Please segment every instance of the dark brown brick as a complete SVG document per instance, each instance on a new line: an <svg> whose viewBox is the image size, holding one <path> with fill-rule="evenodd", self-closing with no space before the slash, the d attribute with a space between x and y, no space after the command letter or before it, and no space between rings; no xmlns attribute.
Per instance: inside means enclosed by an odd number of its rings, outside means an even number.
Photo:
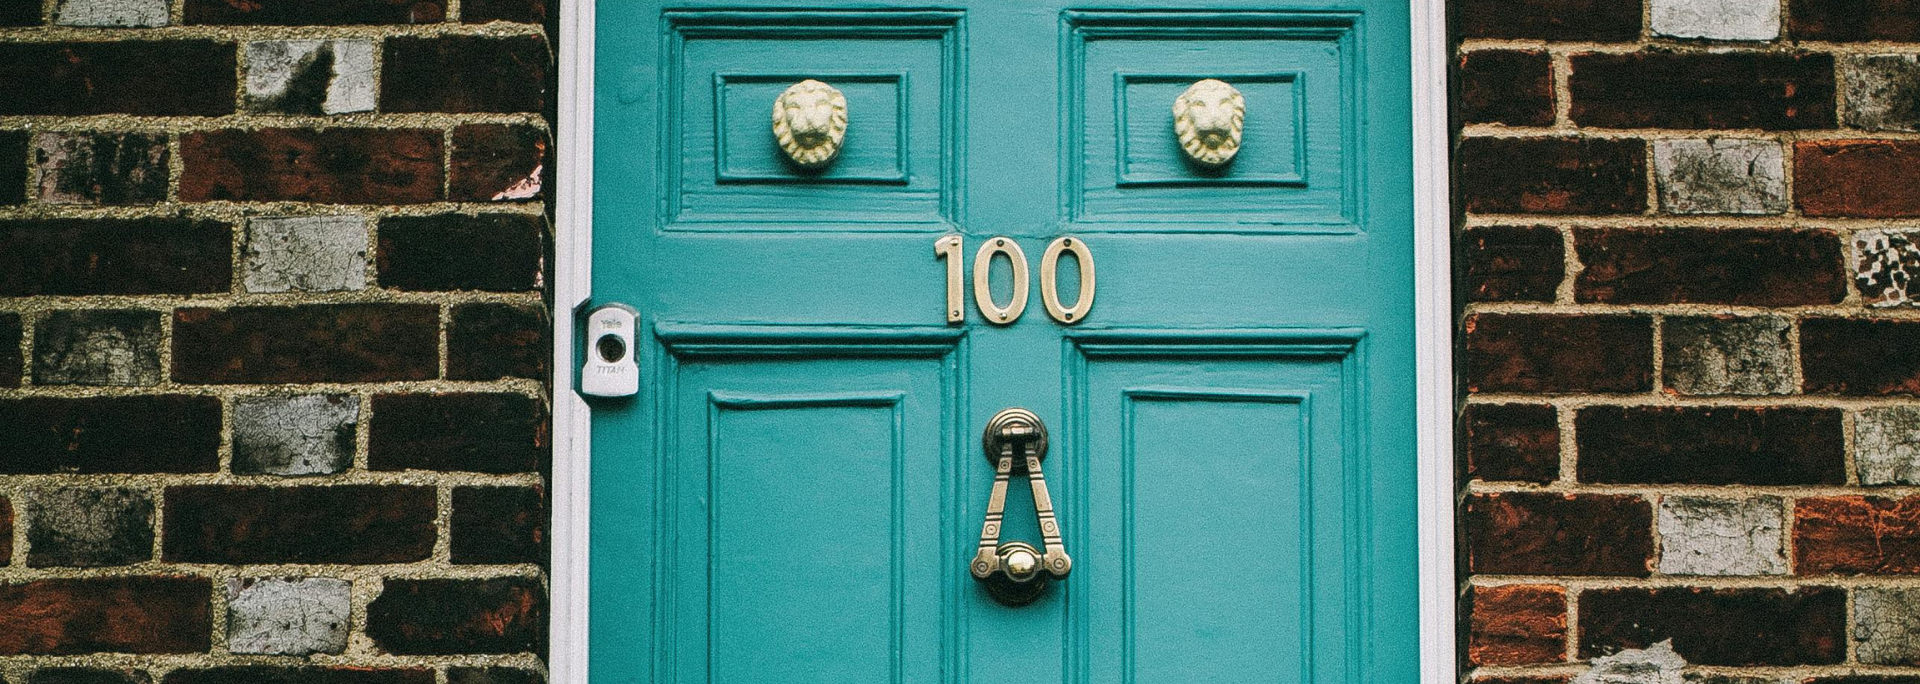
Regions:
<svg viewBox="0 0 1920 684"><path fill-rule="evenodd" d="M118 114L165 116L219 116L234 112L237 77L236 45L205 40L66 42L0 42L0 115L45 115L72 116Z"/></svg>
<svg viewBox="0 0 1920 684"><path fill-rule="evenodd" d="M326 2L314 2L310 0L187 0L185 4L185 20L187 24L256 25L337 25L438 23L445 19L445 0L330 0Z"/></svg>
<svg viewBox="0 0 1920 684"><path fill-rule="evenodd" d="M1833 574L1872 574L1905 575L1920 574L1920 496L1897 499L1883 497L1844 496L1799 499L1795 506L1794 544L1796 573L1808 575Z"/></svg>
<svg viewBox="0 0 1920 684"><path fill-rule="evenodd" d="M551 170L547 161L549 142L546 131L530 126L508 125L468 125L454 129L448 197L455 201L521 201L542 199L545 188L551 187Z"/></svg>
<svg viewBox="0 0 1920 684"><path fill-rule="evenodd" d="M38 26L44 24L41 5L33 2L8 2L0 4L0 26L15 27Z"/></svg>
<svg viewBox="0 0 1920 684"><path fill-rule="evenodd" d="M1464 518L1469 573L1498 574L1585 576L1647 576L1652 555L1652 512L1647 500L1631 495L1570 495L1544 493L1471 494L1466 500Z"/></svg>
<svg viewBox="0 0 1920 684"><path fill-rule="evenodd" d="M173 376L176 382L207 384L262 384L330 382L369 382L430 379L438 376L439 311L435 304L343 304L281 307L243 307L228 309L182 308L174 311Z"/></svg>
<svg viewBox="0 0 1920 684"><path fill-rule="evenodd" d="M1806 141L1796 143L1794 168L1796 204L1806 215L1824 217L1895 218L1920 217L1920 141Z"/></svg>
<svg viewBox="0 0 1920 684"><path fill-rule="evenodd" d="M153 680L147 671L136 669L116 669L89 667L51 667L36 670L26 675L23 684L150 684Z"/></svg>
<svg viewBox="0 0 1920 684"><path fill-rule="evenodd" d="M1790 34L1797 40L1844 41L1920 41L1920 6L1908 0L1791 0L1788 13Z"/></svg>
<svg viewBox="0 0 1920 684"><path fill-rule="evenodd" d="M104 652L119 653L205 653L211 648L210 581L204 578L163 576L84 579L51 579L0 586L0 655L67 655Z"/></svg>
<svg viewBox="0 0 1920 684"><path fill-rule="evenodd" d="M184 201L295 201L340 204L398 204L440 201L444 179L442 132L431 129L332 128L323 130L295 129L223 130L184 133L181 137L181 155L184 167L179 194Z"/></svg>
<svg viewBox="0 0 1920 684"><path fill-rule="evenodd" d="M1457 38L1500 38L1584 41L1629 41L1639 38L1642 22L1642 3L1638 0L1456 0L1446 4L1451 12L1453 30Z"/></svg>
<svg viewBox="0 0 1920 684"><path fill-rule="evenodd" d="M28 167L29 133L23 130L0 130L0 206L23 204L27 199L26 188L28 177Z"/></svg>
<svg viewBox="0 0 1920 684"><path fill-rule="evenodd" d="M1575 281L1575 296L1579 302L1621 304L1701 303L1775 307L1840 303L1847 295L1841 238L1830 231L1696 228L1598 229L1575 230L1575 250L1585 267Z"/></svg>
<svg viewBox="0 0 1920 684"><path fill-rule="evenodd" d="M1494 481L1520 481L1544 483L1553 481L1559 475L1560 441L1556 408L1549 405L1517 404L1474 404L1467 407L1464 419L1466 439L1467 478Z"/></svg>
<svg viewBox="0 0 1920 684"><path fill-rule="evenodd" d="M23 377L23 356L21 350L23 331L20 317L17 313L7 312L0 312L0 388L20 387Z"/></svg>
<svg viewBox="0 0 1920 684"><path fill-rule="evenodd" d="M1839 409L1790 407L1630 407L1597 406L1580 409L1575 416L1579 481L1591 483L1629 484L1775 485L1844 484L1845 472L1842 420Z"/></svg>
<svg viewBox="0 0 1920 684"><path fill-rule="evenodd" d="M1467 651L1468 663L1475 665L1515 665L1564 662L1566 655L1567 618L1565 589L1549 585L1506 585L1489 587L1474 587L1469 591L1468 600L1470 606Z"/></svg>
<svg viewBox="0 0 1920 684"><path fill-rule="evenodd" d="M14 514L11 500L4 496L0 496L0 567L4 567L10 564L13 547L13 536Z"/></svg>
<svg viewBox="0 0 1920 684"><path fill-rule="evenodd" d="M537 671L505 667L456 667L448 669L448 684L545 684L546 678Z"/></svg>
<svg viewBox="0 0 1920 684"><path fill-rule="evenodd" d="M123 220L47 219L0 221L0 296L182 294L227 292L231 287L233 226L220 221L167 218Z"/></svg>
<svg viewBox="0 0 1920 684"><path fill-rule="evenodd" d="M547 558L547 506L543 489L536 487L460 487L453 491L453 508L451 518L451 562L458 564L544 563Z"/></svg>
<svg viewBox="0 0 1920 684"><path fill-rule="evenodd" d="M1920 321L1859 319L1811 318L1801 323L1801 355L1803 388L1808 393L1872 396L1920 394Z"/></svg>
<svg viewBox="0 0 1920 684"><path fill-rule="evenodd" d="M222 420L219 398L186 396L128 396L81 398L36 397L0 400L0 445L6 445L0 456L0 474L84 473L188 473L217 471Z"/></svg>
<svg viewBox="0 0 1920 684"><path fill-rule="evenodd" d="M1464 255L1464 286L1471 301L1553 301L1565 274L1563 236L1552 226L1488 226L1464 230L1460 238Z"/></svg>
<svg viewBox="0 0 1920 684"><path fill-rule="evenodd" d="M1461 141L1455 154L1456 182L1465 211L1470 213L1577 214L1640 214L1646 210L1646 149L1643 141L1581 138L1470 138Z"/></svg>
<svg viewBox="0 0 1920 684"><path fill-rule="evenodd" d="M1572 120L1580 126L1611 128L1735 129L1754 128L1785 130L1834 127L1836 120L1834 62L1831 55L1812 53L1734 52L1728 53L1643 51L1629 54L1591 53L1572 55L1569 83Z"/></svg>
<svg viewBox="0 0 1920 684"><path fill-rule="evenodd" d="M378 266L380 284L386 288L415 291L461 290L530 291L540 284L545 227L542 216L499 214L474 217L451 215L385 218L379 223Z"/></svg>
<svg viewBox="0 0 1920 684"><path fill-rule="evenodd" d="M547 459L548 433L545 403L519 393L475 393L467 394L382 394L373 396L369 443L369 467L374 470L421 470L502 473L534 472L542 469Z"/></svg>
<svg viewBox="0 0 1920 684"><path fill-rule="evenodd" d="M447 36L426 38L398 37L385 40L380 105L384 112L542 112L547 108L550 58L545 40L538 36Z"/></svg>
<svg viewBox="0 0 1920 684"><path fill-rule="evenodd" d="M483 23L497 21L537 24L547 23L551 17L548 0L466 0L462 3L461 20L465 23Z"/></svg>
<svg viewBox="0 0 1920 684"><path fill-rule="evenodd" d="M1484 50L1465 53L1458 58L1458 92L1455 96L1455 104L1459 118L1463 123L1498 123L1513 126L1547 126L1554 122L1554 107L1550 57L1544 50Z"/></svg>
<svg viewBox="0 0 1920 684"><path fill-rule="evenodd" d="M313 487L203 486L170 486L165 493L163 556L166 561L232 564L263 563L325 563L368 564L414 562L429 558L435 541L436 494L431 486L350 485Z"/></svg>
<svg viewBox="0 0 1920 684"><path fill-rule="evenodd" d="M1638 315L1581 315L1479 314L1466 319L1466 380L1469 393L1505 392L1552 393L1581 392L1639 392L1652 390L1652 318Z"/></svg>
<svg viewBox="0 0 1920 684"><path fill-rule="evenodd" d="M180 669L171 671L160 684L433 684L435 678L432 669L402 669L367 667L288 667L265 665L243 665L198 669Z"/></svg>
<svg viewBox="0 0 1920 684"><path fill-rule="evenodd" d="M547 378L548 361L552 350L549 340L550 321L544 307L486 303L455 306L452 310L448 338L448 378L454 380L486 381L507 377L517 377L543 380Z"/></svg>
<svg viewBox="0 0 1920 684"><path fill-rule="evenodd" d="M1779 589L1634 588L1589 590L1579 595L1580 658L1591 658L1631 648L1645 648L1671 638L1673 647L1690 665L1765 665L1780 666L1841 663L1846 654L1846 591L1834 587L1804 587L1792 592Z"/></svg>
<svg viewBox="0 0 1920 684"><path fill-rule="evenodd" d="M405 655L422 655L531 652L544 654L546 637L546 597L538 581L530 578L511 577L485 580L428 579L412 580L387 579L383 593L368 606L367 634L384 652Z"/></svg>

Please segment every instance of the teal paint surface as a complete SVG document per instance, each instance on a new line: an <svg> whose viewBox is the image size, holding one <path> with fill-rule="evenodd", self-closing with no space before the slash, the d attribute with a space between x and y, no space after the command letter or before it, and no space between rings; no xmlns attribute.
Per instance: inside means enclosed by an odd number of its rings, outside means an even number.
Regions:
<svg viewBox="0 0 1920 684"><path fill-rule="evenodd" d="M594 295L641 311L641 396L594 403L591 669L597 682L1061 682L1065 684L1224 682L1414 683L1417 677L1411 147L1407 6L1392 0L1302 2L1258 11L1211 0L1115 1L1091 9L1050 1L976 0L933 9L857 5L799 10L772 1L690 9L653 2L603 3L598 7ZM1035 604L1011 609L991 601L967 573L993 474L978 441L985 419L1008 405L1034 409L1053 434L1046 469L1075 569ZM980 245L1004 236L1024 248L1033 288L1025 315L1011 326L989 325L975 308L968 279L965 324L945 324L945 266L932 247L945 234L963 235L966 273ZM772 97L803 77L831 82L848 96L850 123L842 158L820 173L786 165L767 130ZM1201 77L1233 81L1247 96L1246 142L1224 172L1187 166L1171 131L1171 97ZM1037 288L1042 249L1062 234L1084 240L1099 268L1095 304L1084 322L1066 327L1047 317ZM1004 539L1040 540L1024 487L1013 487ZM1007 263L994 265L996 301L1012 295ZM1063 300L1073 301L1077 263L1062 263Z"/></svg>

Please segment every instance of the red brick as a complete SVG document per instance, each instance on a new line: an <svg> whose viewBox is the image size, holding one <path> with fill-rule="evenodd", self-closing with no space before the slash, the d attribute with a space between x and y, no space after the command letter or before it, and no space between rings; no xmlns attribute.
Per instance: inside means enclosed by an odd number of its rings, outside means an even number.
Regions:
<svg viewBox="0 0 1920 684"><path fill-rule="evenodd" d="M1556 408L1549 405L1517 404L1473 404L1466 407L1464 419L1466 439L1467 478L1494 481L1520 481L1544 483L1553 481L1559 475L1560 441Z"/></svg>
<svg viewBox="0 0 1920 684"><path fill-rule="evenodd" d="M526 395L509 393L471 393L467 394L377 394L372 399L372 415L369 433L369 468L375 470L421 470L502 473L535 472L547 463L548 428L545 404Z"/></svg>
<svg viewBox="0 0 1920 684"><path fill-rule="evenodd" d="M369 667L316 667L308 666L288 667L268 665L242 665L197 669L176 669L161 680L161 684L433 684L436 680L432 669L400 669Z"/></svg>
<svg viewBox="0 0 1920 684"><path fill-rule="evenodd" d="M1920 6L1908 0L1791 0L1788 13L1790 34L1797 40L1839 41L1920 41Z"/></svg>
<svg viewBox="0 0 1920 684"><path fill-rule="evenodd" d="M439 112L462 113L489 112L542 112L547 108L550 56L545 39L539 36L449 36L427 38L398 36L384 41L382 84L379 107L385 112Z"/></svg>
<svg viewBox="0 0 1920 684"><path fill-rule="evenodd" d="M1465 53L1458 58L1458 93L1454 96L1459 120L1466 123L1498 123L1513 126L1548 126L1554 122L1554 105L1550 58L1546 52L1538 50L1485 50Z"/></svg>
<svg viewBox="0 0 1920 684"><path fill-rule="evenodd" d="M1784 666L1841 663L1846 654L1846 591L1834 587L1806 587L1790 592L1779 589L1633 588L1589 590L1579 595L1580 657L1584 659L1610 654L1623 649L1645 648L1671 638L1674 650L1691 665L1746 666Z"/></svg>
<svg viewBox="0 0 1920 684"><path fill-rule="evenodd" d="M1482 574L1645 577L1652 555L1652 513L1648 501L1633 495L1566 495L1555 493L1495 493L1469 495L1465 504L1464 523L1468 572Z"/></svg>
<svg viewBox="0 0 1920 684"><path fill-rule="evenodd" d="M1448 3L1452 18L1451 24L1457 38L1524 38L1575 41L1629 41L1639 38L1642 21L1642 5L1640 0L1455 0Z"/></svg>
<svg viewBox="0 0 1920 684"><path fill-rule="evenodd" d="M1834 63L1832 55L1812 53L1738 52L1667 52L1646 51L1626 54L1592 53L1571 55L1571 118L1579 126L1610 128L1728 129L1757 128L1784 130L1834 127L1836 120Z"/></svg>
<svg viewBox="0 0 1920 684"><path fill-rule="evenodd" d="M27 198L26 189L28 178L28 165L29 133L23 130L0 131L0 206L23 204Z"/></svg>
<svg viewBox="0 0 1920 684"><path fill-rule="evenodd" d="M203 578L161 576L84 579L52 579L0 586L0 655L67 655L106 652L117 653L206 653L211 647L211 583Z"/></svg>
<svg viewBox="0 0 1920 684"><path fill-rule="evenodd" d="M230 309L180 308L174 314L173 375L176 382L203 384L256 384L422 380L438 377L439 311L435 304L342 304L280 307L238 307Z"/></svg>
<svg viewBox="0 0 1920 684"><path fill-rule="evenodd" d="M440 201L444 182L442 132L435 129L409 129L334 128L321 130L295 129L223 130L184 133L181 137L181 155L184 167L179 192L184 201L294 201L339 204L398 204Z"/></svg>
<svg viewBox="0 0 1920 684"><path fill-rule="evenodd" d="M448 215L386 218L380 221L377 258L380 284L386 288L413 291L473 290L498 291L532 291L541 283L546 220L537 215L485 214L475 217Z"/></svg>
<svg viewBox="0 0 1920 684"><path fill-rule="evenodd" d="M482 23L498 21L538 24L546 23L552 18L548 0L466 0L462 2L461 19L463 23Z"/></svg>
<svg viewBox="0 0 1920 684"><path fill-rule="evenodd" d="M1652 318L1638 315L1484 314L1469 316L1464 326L1466 337L1466 382L1469 393L1503 392L1550 393L1589 392L1640 392L1652 390Z"/></svg>
<svg viewBox="0 0 1920 684"><path fill-rule="evenodd" d="M536 579L518 577L483 580L435 579L387 579L383 593L368 606L366 633L384 652L403 655L425 655L530 652L544 654L546 635L546 594Z"/></svg>
<svg viewBox="0 0 1920 684"><path fill-rule="evenodd" d="M453 491L452 501L450 559L455 564L545 563L547 556L547 506L544 489L537 487L460 487Z"/></svg>
<svg viewBox="0 0 1920 684"><path fill-rule="evenodd" d="M453 306L448 334L448 353L447 376L453 380L486 381L511 376L545 381L552 348L548 335L551 322L543 306L525 306L505 304L481 303ZM4 339L4 331L0 329L0 339Z"/></svg>
<svg viewBox="0 0 1920 684"><path fill-rule="evenodd" d="M425 486L351 485L308 487L275 487L208 485L166 488L162 557L169 562L237 564L266 563L322 563L367 564L415 562L429 558L435 539L436 496L434 488Z"/></svg>
<svg viewBox="0 0 1920 684"><path fill-rule="evenodd" d="M188 473L217 471L222 419L219 398L194 396L125 396L80 398L35 397L0 400L0 445L5 445L5 456L0 458L0 474L83 473Z"/></svg>
<svg viewBox="0 0 1920 684"><path fill-rule="evenodd" d="M0 296L194 294L226 292L231 288L233 227L220 221L167 218L126 219L50 219L0 220Z"/></svg>
<svg viewBox="0 0 1920 684"><path fill-rule="evenodd" d="M106 42L0 42L0 109L0 115L48 115L73 116L114 114L165 116L220 116L235 111L237 49L234 44L204 40L124 41Z"/></svg>
<svg viewBox="0 0 1920 684"><path fill-rule="evenodd" d="M1575 298L1584 303L1635 304L1698 303L1775 307L1840 303L1847 295L1845 264L1839 235L1823 230L1797 230L1682 228L1625 229L1601 228L1574 230L1576 251L1585 268L1575 281Z"/></svg>
<svg viewBox="0 0 1920 684"><path fill-rule="evenodd" d="M14 513L10 499L4 496L0 496L0 568L10 564L13 544L13 533Z"/></svg>
<svg viewBox="0 0 1920 684"><path fill-rule="evenodd" d="M1898 320L1812 318L1801 321L1801 355L1803 388L1809 393L1873 396L1920 394L1920 321Z"/></svg>
<svg viewBox="0 0 1920 684"><path fill-rule="evenodd" d="M512 201L539 200L552 185L552 174L548 164L549 141L545 131L536 127L515 125L468 125L454 129L448 197L455 201Z"/></svg>
<svg viewBox="0 0 1920 684"><path fill-rule="evenodd" d="M1475 665L1514 665L1565 662L1567 648L1566 592L1562 587L1548 585L1507 585L1472 588L1469 593L1470 608L1467 653L1468 663Z"/></svg>
<svg viewBox="0 0 1920 684"><path fill-rule="evenodd" d="M1550 138L1468 138L1460 142L1455 154L1456 186L1461 193L1460 201L1468 213L1527 214L1640 214L1646 210L1646 150L1643 141L1554 137Z"/></svg>
<svg viewBox="0 0 1920 684"><path fill-rule="evenodd" d="M23 333L21 318L17 313L0 312L0 388L20 387L23 377L23 356L21 350L21 344Z"/></svg>
<svg viewBox="0 0 1920 684"><path fill-rule="evenodd" d="M1801 499L1796 502L1794 536L1796 573L1809 575L1830 574L1876 574L1903 575L1920 574L1920 496L1897 499L1882 497L1845 496Z"/></svg>
<svg viewBox="0 0 1920 684"><path fill-rule="evenodd" d="M445 19L445 0L330 0L323 2L308 0L187 0L185 6L185 20L187 24L258 25L332 25L439 23Z"/></svg>
<svg viewBox="0 0 1920 684"><path fill-rule="evenodd" d="M1920 141L1806 141L1797 143L1794 167L1796 204L1806 215L1824 217L1897 218L1920 217Z"/></svg>
<svg viewBox="0 0 1920 684"><path fill-rule="evenodd" d="M1564 247L1561 232L1550 226L1491 226L1466 229L1460 234L1464 255L1464 286L1471 301L1553 301L1565 276Z"/></svg>
<svg viewBox="0 0 1920 684"><path fill-rule="evenodd" d="M1580 482L1616 484L1791 485L1845 483L1844 445L1841 413L1838 409L1791 407L1635 407L1595 406L1580 409L1575 418L1578 453L1578 475Z"/></svg>

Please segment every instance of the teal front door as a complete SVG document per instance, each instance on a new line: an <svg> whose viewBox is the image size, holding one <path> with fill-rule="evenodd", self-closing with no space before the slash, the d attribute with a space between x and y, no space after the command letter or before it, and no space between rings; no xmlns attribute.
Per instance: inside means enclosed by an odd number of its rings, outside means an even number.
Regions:
<svg viewBox="0 0 1920 684"><path fill-rule="evenodd" d="M593 401L591 673L600 682L1182 684L1192 682L1410 683L1417 680L1412 189L1407 3L1397 0L1307 0L1267 8L1214 0L959 0L942 6L763 2L692 6L634 0L598 3L593 297L637 309L638 396ZM999 463L982 446L987 420L1010 406L1032 410L1049 437L1043 470L1071 571L1021 606L1002 601L970 573ZM1030 488L1016 463L999 540L1045 546Z"/></svg>

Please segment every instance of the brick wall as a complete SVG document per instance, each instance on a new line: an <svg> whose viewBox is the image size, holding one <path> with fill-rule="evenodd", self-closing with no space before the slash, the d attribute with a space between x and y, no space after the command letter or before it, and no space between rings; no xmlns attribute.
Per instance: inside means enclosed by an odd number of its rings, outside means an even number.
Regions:
<svg viewBox="0 0 1920 684"><path fill-rule="evenodd" d="M1462 407L1463 658L1475 681L1538 684L1584 674L1586 661L1670 640L1670 648L1601 661L1623 682L1674 682L1659 675L1684 661L1689 681L1719 684L1799 682L1862 684L1920 681L1920 382L1920 132L1920 2L1892 0L1452 0L1452 28L1456 41L1456 152Z"/></svg>
<svg viewBox="0 0 1920 684"><path fill-rule="evenodd" d="M525 684L544 680L546 589L547 356L548 134L554 88L545 0L0 0L0 681L12 684Z"/></svg>

